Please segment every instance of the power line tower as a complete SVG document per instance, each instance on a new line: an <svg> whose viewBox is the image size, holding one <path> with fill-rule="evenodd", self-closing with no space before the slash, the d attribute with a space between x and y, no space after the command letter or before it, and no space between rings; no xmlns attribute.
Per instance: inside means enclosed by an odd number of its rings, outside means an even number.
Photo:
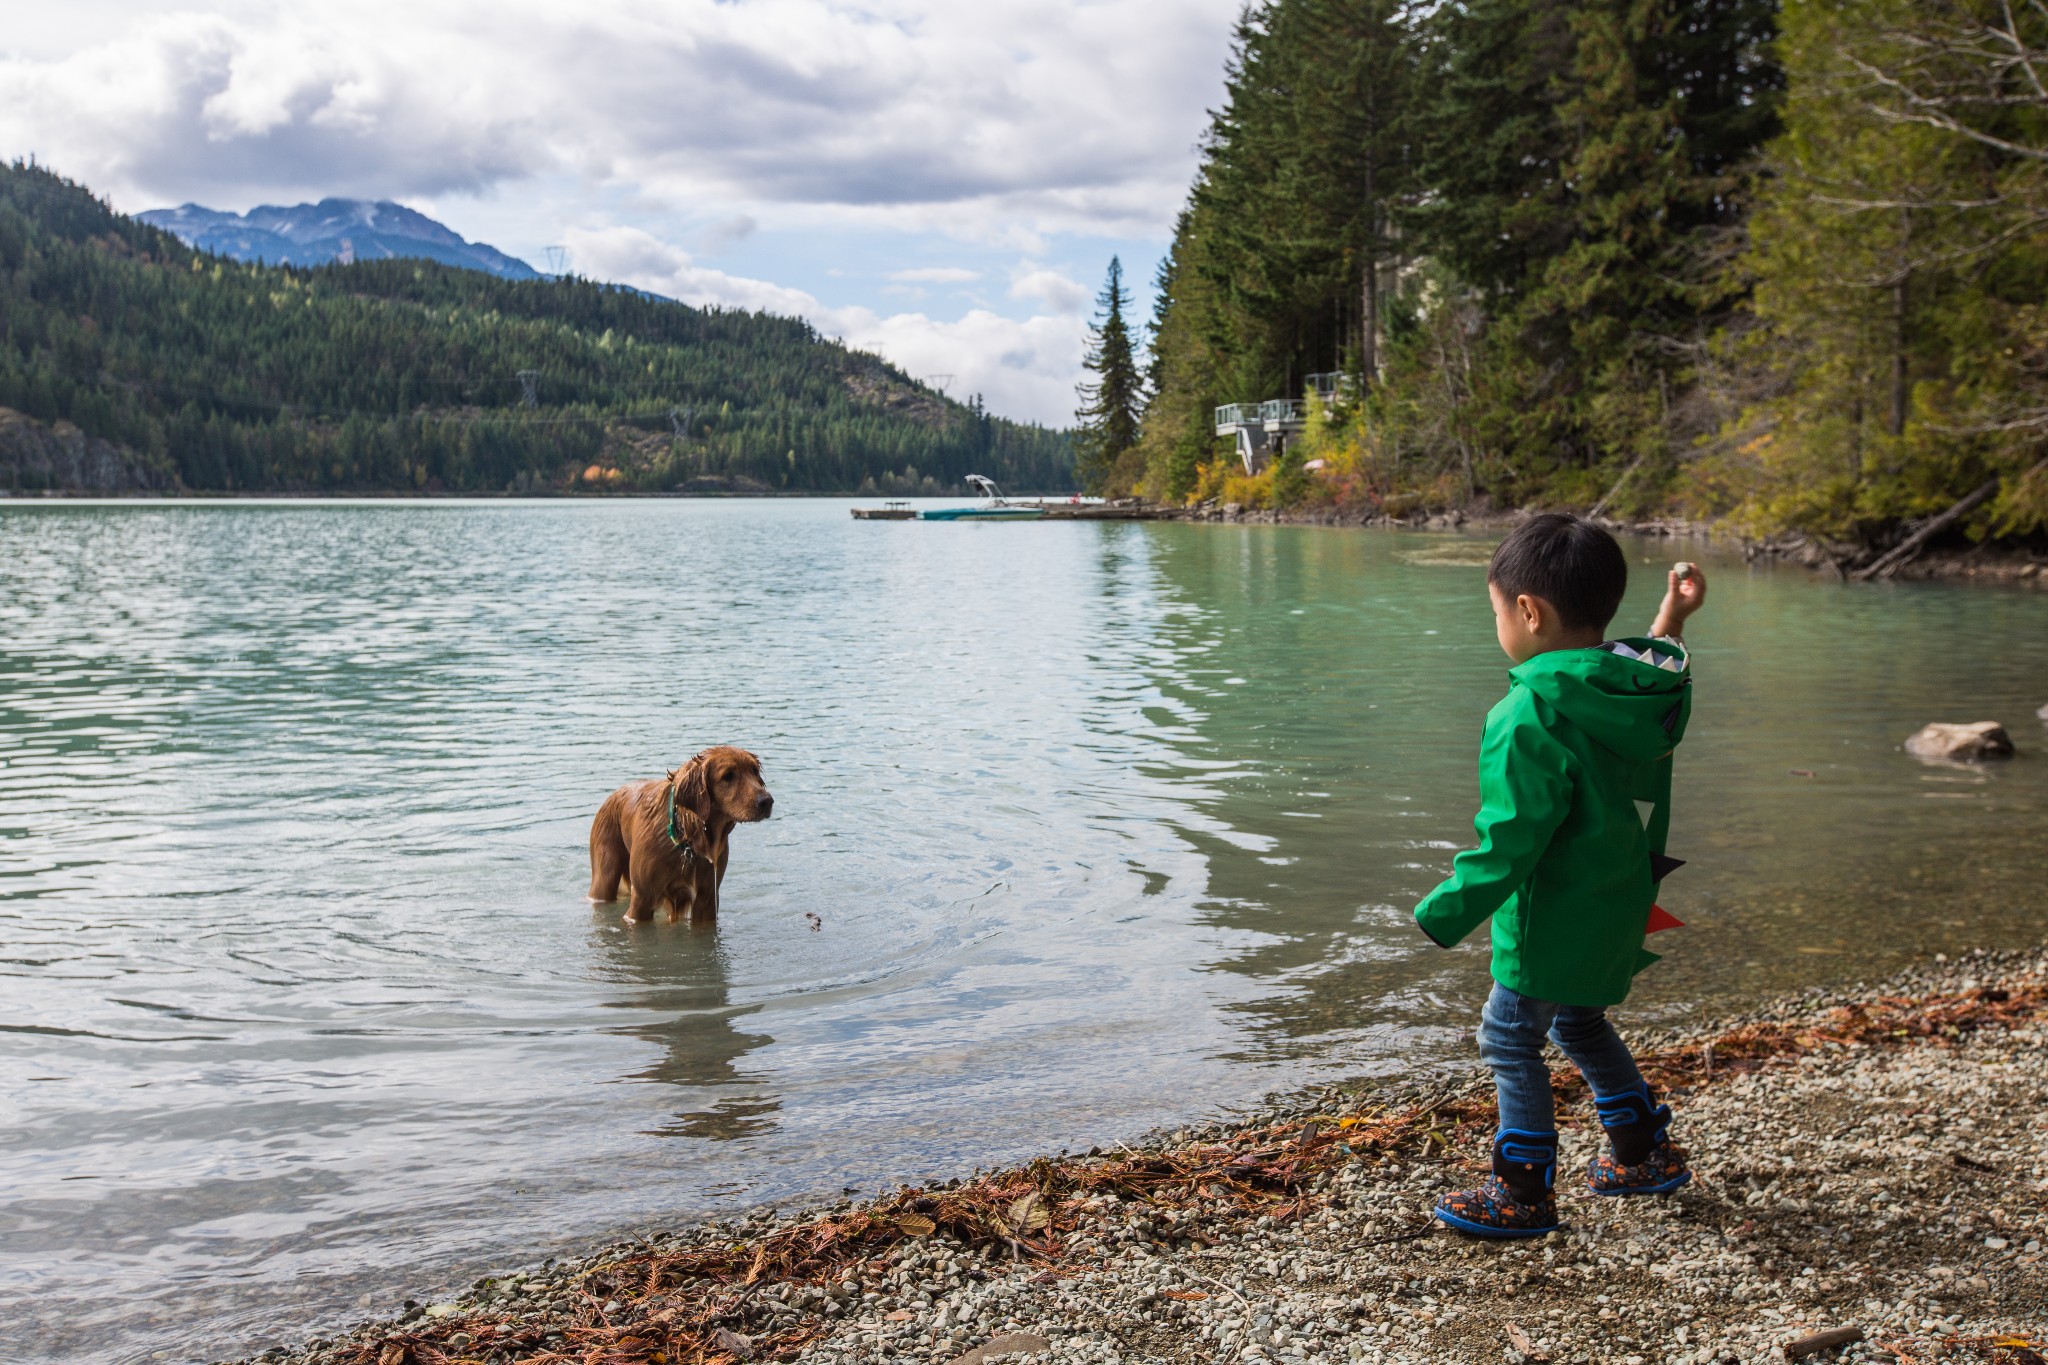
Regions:
<svg viewBox="0 0 2048 1365"><path fill-rule="evenodd" d="M559 276L565 273L568 259L568 249L562 245L548 245L545 249L550 274Z"/></svg>
<svg viewBox="0 0 2048 1365"><path fill-rule="evenodd" d="M942 393L946 390L957 377L954 373L930 375L927 380L928 385Z"/></svg>
<svg viewBox="0 0 2048 1365"><path fill-rule="evenodd" d="M672 423L674 436L679 439L688 435L688 428L694 409L673 405L667 414Z"/></svg>
<svg viewBox="0 0 2048 1365"><path fill-rule="evenodd" d="M542 373L531 369L518 371L516 376L522 387L521 406L529 408L536 407L538 399L537 386Z"/></svg>

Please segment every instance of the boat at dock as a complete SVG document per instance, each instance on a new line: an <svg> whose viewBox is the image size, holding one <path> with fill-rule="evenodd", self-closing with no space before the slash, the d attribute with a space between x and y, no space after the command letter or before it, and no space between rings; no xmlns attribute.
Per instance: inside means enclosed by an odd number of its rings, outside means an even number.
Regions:
<svg viewBox="0 0 2048 1365"><path fill-rule="evenodd" d="M906 500L893 500L885 503L882 508L852 508L852 515L855 519L868 520L913 520L917 518L917 513Z"/></svg>
<svg viewBox="0 0 2048 1365"><path fill-rule="evenodd" d="M1044 519L1046 508L1039 504L1012 503L1004 499L998 486L984 475L968 474L965 480L982 492L983 501L971 507L925 509L919 513L919 519L929 521L1020 521Z"/></svg>
<svg viewBox="0 0 2048 1365"><path fill-rule="evenodd" d="M999 507L980 506L967 508L928 509L919 513L919 519L929 521L1024 521L1045 519L1046 513L1043 508L1020 505L1008 505Z"/></svg>

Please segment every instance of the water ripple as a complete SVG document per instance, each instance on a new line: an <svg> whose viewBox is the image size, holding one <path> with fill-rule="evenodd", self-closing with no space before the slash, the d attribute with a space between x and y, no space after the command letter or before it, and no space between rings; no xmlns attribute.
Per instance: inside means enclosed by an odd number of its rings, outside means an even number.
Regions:
<svg viewBox="0 0 2048 1365"><path fill-rule="evenodd" d="M0 1133L0 1357L34 1363L242 1351L268 1323L318 1323L621 1230L730 1204L790 1199L1127 1135L1312 1075L1458 1055L1483 961L1428 951L1405 916L1470 828L1472 739L1501 683L1469 544L1279 528L1077 525L988 527L852 523L838 503L434 504L6 505L0 519L0 1077L14 1119ZM2047 798L2040 762L1987 774L1986 802L1925 801L1896 736L1944 706L2011 716L2048 665L2048 598L1935 590L1846 596L1714 562L1717 605L1701 625L1702 726L1688 745L1691 943L1643 998L1651 1014L1783 982L1792 943L1857 941L1831 968L1846 973L1927 943L2036 933ZM587 818L607 790L723 740L757 749L779 798L775 821L740 831L719 931L627 923L582 901ZM1828 774L1828 801L1775 777L1793 757ZM1913 823L1879 850L1847 837L1876 821Z"/></svg>

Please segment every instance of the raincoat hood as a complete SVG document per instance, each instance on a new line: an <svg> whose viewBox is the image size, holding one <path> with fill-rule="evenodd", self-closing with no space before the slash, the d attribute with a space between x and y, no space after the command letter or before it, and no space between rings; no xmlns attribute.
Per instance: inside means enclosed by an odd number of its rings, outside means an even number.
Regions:
<svg viewBox="0 0 2048 1365"><path fill-rule="evenodd" d="M1626 759L1639 763L1653 761L1671 752L1683 737L1689 714L1689 662L1683 646L1673 640L1616 640L1594 648L1549 651L1510 670L1510 676L1597 743Z"/></svg>

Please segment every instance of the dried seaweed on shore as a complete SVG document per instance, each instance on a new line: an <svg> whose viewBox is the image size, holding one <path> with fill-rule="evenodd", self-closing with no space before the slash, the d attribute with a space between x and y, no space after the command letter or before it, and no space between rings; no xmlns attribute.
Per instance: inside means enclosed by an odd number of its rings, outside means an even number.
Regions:
<svg viewBox="0 0 2048 1365"><path fill-rule="evenodd" d="M1468 1081L1435 1094L1374 1107L1368 1094L1323 1093L1317 1108L1168 1145L1051 1159L931 1189L915 1189L758 1235L618 1247L582 1266L548 1313L460 1310L338 1341L320 1358L338 1365L492 1365L512 1361L584 1365L731 1365L742 1360L788 1360L831 1328L812 1308L853 1297L887 1273L890 1257L907 1244L937 1238L967 1257L1032 1263L1044 1278L1086 1274L1104 1254L1087 1235L1115 1213L1161 1243L1202 1244L1248 1219L1287 1221L1326 1204L1334 1175L1348 1163L1404 1159L1463 1144L1494 1121L1490 1092ZM1647 1077L1666 1090L1696 1089L1821 1049L1920 1043L1939 1045L1975 1031L2023 1024L2048 1011L2048 986L2027 985L1932 996L1883 996L1798 1018L1752 1022L1706 1038L1645 1050L1638 1056ZM1955 1343L1983 1359L2019 1365L2033 1346L1988 1340ZM1563 1117L1584 1109L1584 1083L1568 1072L1555 1081Z"/></svg>
<svg viewBox="0 0 2048 1365"><path fill-rule="evenodd" d="M1939 1340L1939 1356L1926 1355L1909 1342L1888 1339L1880 1343L1883 1349L1894 1356L1900 1365L1923 1365L1937 1359L1977 1359L1987 1361L1992 1365L2041 1365L2044 1350L2048 1350L2048 1343L2012 1337L1988 1336L1965 1337L1951 1336Z"/></svg>

